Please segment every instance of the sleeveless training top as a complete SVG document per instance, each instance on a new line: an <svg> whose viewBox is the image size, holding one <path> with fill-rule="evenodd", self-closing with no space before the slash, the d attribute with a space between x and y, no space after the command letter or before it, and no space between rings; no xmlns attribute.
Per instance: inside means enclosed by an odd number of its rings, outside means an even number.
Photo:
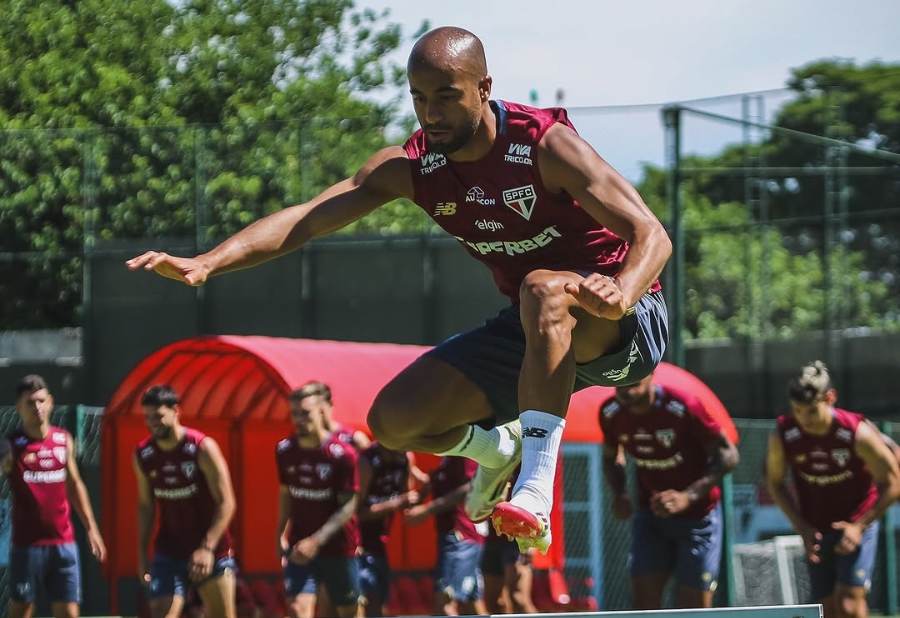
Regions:
<svg viewBox="0 0 900 618"><path fill-rule="evenodd" d="M839 521L856 521L877 502L878 494L876 486L862 459L855 453L854 444L857 428L864 419L862 415L835 408L830 430L824 436L816 436L804 432L790 415L780 416L777 421L777 429L784 448L786 460L792 471L800 512L804 519L821 532L832 531L831 523Z"/></svg>
<svg viewBox="0 0 900 618"><path fill-rule="evenodd" d="M491 150L480 161L456 163L441 154L430 152L422 129L417 131L405 142L404 149L409 158L414 188L414 201L433 218L436 223L462 243L469 253L489 268L500 291L517 304L520 283L528 273L536 269L587 271L613 276L618 273L628 249L626 242L598 223L568 195L548 192L542 183L537 164L537 146L550 126L559 123L574 128L562 108L541 109L502 101L491 101L498 123L496 139ZM651 289L660 289L657 281Z"/></svg>

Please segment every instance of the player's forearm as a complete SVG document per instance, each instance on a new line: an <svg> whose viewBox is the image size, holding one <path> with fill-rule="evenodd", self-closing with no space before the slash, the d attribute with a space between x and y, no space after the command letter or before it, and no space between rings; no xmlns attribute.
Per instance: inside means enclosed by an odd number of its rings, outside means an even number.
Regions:
<svg viewBox="0 0 900 618"><path fill-rule="evenodd" d="M604 476L613 494L618 496L626 494L626 473L625 466L618 463L614 458L604 457L603 462Z"/></svg>
<svg viewBox="0 0 900 618"><path fill-rule="evenodd" d="M310 205L304 204L289 207L260 219L232 236L208 252L197 256L210 270L210 276L251 267L295 250L309 240L311 236L302 222L311 208Z"/></svg>
<svg viewBox="0 0 900 618"><path fill-rule="evenodd" d="M463 503L467 494L470 489L470 484L466 484L443 496L434 499L428 503L427 508L428 514L435 515L443 513L451 510Z"/></svg>
<svg viewBox="0 0 900 618"><path fill-rule="evenodd" d="M770 481L768 484L768 489L772 499L789 520L795 530L799 531L806 528L810 526L800 514L793 501L789 496L783 484L781 483L774 483Z"/></svg>
<svg viewBox="0 0 900 618"><path fill-rule="evenodd" d="M137 553L139 564L145 568L147 565L147 550L152 532L154 513L154 508L151 504L149 507L139 504L137 521L138 525L138 540Z"/></svg>
<svg viewBox="0 0 900 618"><path fill-rule="evenodd" d="M201 546L211 550L213 550L217 547L235 512L235 503L231 500L223 500L218 506L213 516L213 520L204 538Z"/></svg>
<svg viewBox="0 0 900 618"><path fill-rule="evenodd" d="M864 513L857 523L861 525L863 528L867 527L872 523L879 520L883 517L887 510L897 499L900 492L900 485L894 480L892 481L887 481L878 484L879 498L877 502L869 510Z"/></svg>
<svg viewBox="0 0 900 618"><path fill-rule="evenodd" d="M353 496L336 511L314 535L318 543L321 545L325 543L339 530L344 527L351 518L356 510L357 502L357 497Z"/></svg>
<svg viewBox="0 0 900 618"><path fill-rule="evenodd" d="M75 510L85 528L89 532L98 531L98 527L86 488L82 482L77 482L70 485L70 493Z"/></svg>
<svg viewBox="0 0 900 618"><path fill-rule="evenodd" d="M359 521L370 521L384 518L385 516L398 510L403 507L404 502L402 496L399 496L363 507L358 514Z"/></svg>
<svg viewBox="0 0 900 618"><path fill-rule="evenodd" d="M635 226L628 251L619 273L615 278L623 294L628 307L634 306L643 294L645 294L659 277L672 251L671 241L660 223L654 219L650 221L645 221Z"/></svg>
<svg viewBox="0 0 900 618"><path fill-rule="evenodd" d="M736 447L730 444L715 449L705 475L689 485L685 492L692 504L708 494L711 489L719 484L726 473L734 469L738 463L739 457Z"/></svg>

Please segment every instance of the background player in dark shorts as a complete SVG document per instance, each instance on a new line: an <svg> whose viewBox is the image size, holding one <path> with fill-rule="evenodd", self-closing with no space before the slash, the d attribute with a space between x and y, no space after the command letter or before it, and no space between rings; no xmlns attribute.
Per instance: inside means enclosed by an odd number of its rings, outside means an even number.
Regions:
<svg viewBox="0 0 900 618"><path fill-rule="evenodd" d="M77 467L74 443L68 432L49 423L54 401L45 381L38 375L27 375L19 382L15 391L15 405L21 425L0 442L0 471L8 477L12 499L12 538L8 575L9 587L9 616L13 618L32 616L39 591L43 591L50 603L54 616L72 618L78 616L81 597L79 554L70 517L70 500L85 527L92 555L102 562L105 558L106 549L94 516L87 492Z"/></svg>
<svg viewBox="0 0 900 618"><path fill-rule="evenodd" d="M420 357L381 390L368 416L373 435L389 448L469 457L481 465L466 508L476 520L491 516L494 525L526 546L546 550L552 539L549 521L557 456L571 393L577 384L629 384L648 374L660 360L666 344L664 308L658 278L671 253L671 243L662 225L634 189L578 135L563 108L543 109L491 99L492 81L480 39L462 28L442 27L425 34L414 44L406 70L420 128L401 146L385 148L371 156L356 175L332 186L308 202L284 209L250 225L210 251L191 259L150 251L127 262L128 268L150 270L190 285L200 285L213 275L252 266L297 249L307 242L338 229L398 197L412 200L459 242L464 250L490 268L499 289L513 305L488 334L518 319L521 330L498 339L512 343L497 363L513 375L502 384L518 386L514 406L509 389L498 395L493 385L475 381L482 345L461 346L475 335L464 335L441 352ZM522 471L508 503L497 492L521 459ZM518 416L506 429L481 427L475 423ZM484 218L498 225L479 228Z"/></svg>
<svg viewBox="0 0 900 618"><path fill-rule="evenodd" d="M322 410L326 403L322 395L298 388L290 397L291 416L296 433L278 442L275 455L280 484L279 497L279 514L276 543L279 555L283 557L286 596L291 618L311 618L315 614L317 586L325 585L334 614L341 617L357 616L360 606L359 574L356 557L359 541L359 532L355 513L358 505L359 477L357 465L358 457L354 448L340 440L326 428Z"/></svg>
<svg viewBox="0 0 900 618"><path fill-rule="evenodd" d="M877 430L861 415L836 408L837 392L833 387L827 367L819 360L803 367L789 383L788 391L791 413L777 418L777 431L770 437L766 465L767 484L770 494L804 540L814 600L824 606L826 618L862 618L868 615L867 596L876 554L879 520L900 493L900 473L896 456ZM789 470L794 492L786 487Z"/></svg>
<svg viewBox="0 0 900 618"><path fill-rule="evenodd" d="M434 515L438 546L438 561L435 574L434 612L439 615L484 614L483 587L480 565L485 536L466 515L463 504L477 466L473 461L458 457L444 457L438 467L431 474L431 500L427 503L412 507L406 511L406 522L411 525L417 525Z"/></svg>
<svg viewBox="0 0 900 618"><path fill-rule="evenodd" d="M419 493L412 489L411 469L415 465L407 453L389 450L376 441L361 453L359 460L360 478L360 504L358 513L362 552L359 556L360 584L367 616L384 616L384 605L389 591L390 575L386 545L394 513L419 503Z"/></svg>
<svg viewBox="0 0 900 618"><path fill-rule="evenodd" d="M209 615L235 618L235 564L228 526L235 512L236 502L227 464L215 440L198 431L182 425L179 420L180 406L177 393L166 384L148 388L141 400L145 421L151 435L137 446L134 457L134 467L138 491L138 577L149 593L151 614L155 617L179 617L191 586L195 587ZM152 561L148 561L147 550L158 510L159 516Z"/></svg>
<svg viewBox="0 0 900 618"><path fill-rule="evenodd" d="M719 482L722 476L737 465L739 453L696 397L652 383L652 374L634 385L616 388L616 395L600 405L600 422L604 435L604 473L613 493L613 514L620 519L632 518L631 575L634 608L643 610L660 608L665 585L674 574L678 584L676 602L678 607L711 607L718 576L722 542L722 529ZM625 482L625 454L633 460L637 471L639 510L634 513Z"/></svg>

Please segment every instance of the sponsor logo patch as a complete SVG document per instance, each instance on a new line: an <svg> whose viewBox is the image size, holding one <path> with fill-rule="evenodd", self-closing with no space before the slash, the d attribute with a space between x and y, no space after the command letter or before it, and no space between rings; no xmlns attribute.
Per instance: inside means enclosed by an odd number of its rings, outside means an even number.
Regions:
<svg viewBox="0 0 900 618"><path fill-rule="evenodd" d="M522 437L545 438L548 434L547 430L540 428L530 427L523 428Z"/></svg>
<svg viewBox="0 0 900 618"><path fill-rule="evenodd" d="M504 158L505 162L529 165L534 165L531 156L532 150L532 146L521 144L513 143L509 145L508 151Z"/></svg>
<svg viewBox="0 0 900 618"><path fill-rule="evenodd" d="M553 242L554 238L559 238L563 236L556 228L556 226L551 226L529 239L514 241L471 242L459 237L456 239L468 246L473 250L481 255L485 255L493 253L505 253L510 256L530 252L545 246Z"/></svg>
<svg viewBox="0 0 900 618"><path fill-rule="evenodd" d="M430 174L436 170L446 165L447 161L444 155L435 153L427 153L421 157L420 161L421 165L420 170L420 174L424 176Z"/></svg>
<svg viewBox="0 0 900 618"><path fill-rule="evenodd" d="M457 210L457 206L456 202L437 202L433 214L434 217L441 216L451 216L455 214Z"/></svg>
<svg viewBox="0 0 900 618"><path fill-rule="evenodd" d="M465 199L466 203L476 203L483 206L492 206L496 204L496 199L485 197L485 192L481 187L475 186L468 190Z"/></svg>

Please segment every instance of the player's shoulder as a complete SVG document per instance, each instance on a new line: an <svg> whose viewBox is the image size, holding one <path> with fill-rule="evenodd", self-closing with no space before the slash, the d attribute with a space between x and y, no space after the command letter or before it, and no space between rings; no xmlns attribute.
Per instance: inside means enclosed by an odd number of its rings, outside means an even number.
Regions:
<svg viewBox="0 0 900 618"><path fill-rule="evenodd" d="M662 409L669 414L679 418L683 418L687 416L706 415L706 410L699 398L692 394L679 389L667 386L659 386L661 399Z"/></svg>
<svg viewBox="0 0 900 618"><path fill-rule="evenodd" d="M135 448L135 454L139 461L146 461L152 458L156 454L157 450L156 446L151 436L147 436L138 443Z"/></svg>
<svg viewBox="0 0 900 618"><path fill-rule="evenodd" d="M355 462L358 458L357 450L352 445L335 438L329 441L324 445L323 450L328 458L337 461L351 461Z"/></svg>
<svg viewBox="0 0 900 618"><path fill-rule="evenodd" d="M277 442L275 448L276 456L281 457L292 451L294 446L296 445L296 440L292 437L285 437Z"/></svg>
<svg viewBox="0 0 900 618"><path fill-rule="evenodd" d="M605 423L611 422L622 412L623 407L619 401L613 395L600 404L599 412L600 422Z"/></svg>

